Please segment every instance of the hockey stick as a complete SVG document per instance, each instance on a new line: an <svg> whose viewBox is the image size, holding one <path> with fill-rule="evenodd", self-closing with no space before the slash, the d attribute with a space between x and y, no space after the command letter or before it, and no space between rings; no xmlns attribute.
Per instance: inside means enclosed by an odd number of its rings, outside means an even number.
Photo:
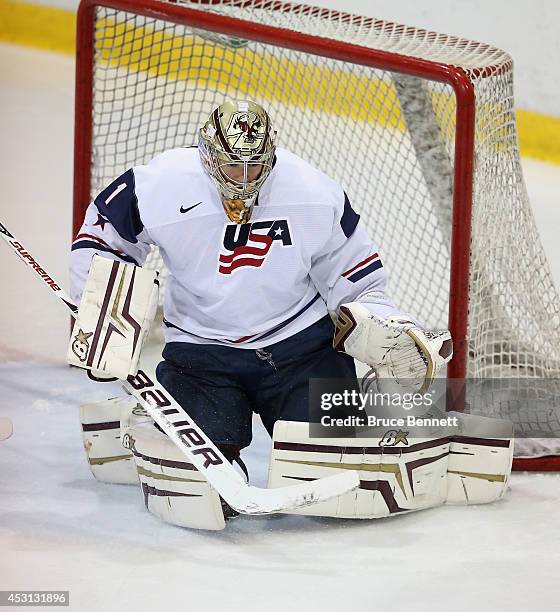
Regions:
<svg viewBox="0 0 560 612"><path fill-rule="evenodd" d="M153 374L139 368L138 374L120 382L126 391L140 403L154 420L232 508L243 514L264 514L285 511L324 501L356 489L360 483L357 471L346 471L313 481L274 489L264 489L248 485L207 436L192 420L185 411L156 380ZM76 317L77 307L56 281L45 271L19 241L0 222L0 235L20 259L37 273L43 282L67 308L72 316Z"/></svg>

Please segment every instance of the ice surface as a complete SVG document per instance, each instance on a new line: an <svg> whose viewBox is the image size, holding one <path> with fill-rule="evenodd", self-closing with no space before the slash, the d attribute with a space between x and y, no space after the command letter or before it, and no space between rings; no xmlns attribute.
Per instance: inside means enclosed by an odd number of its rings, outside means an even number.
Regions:
<svg viewBox="0 0 560 612"><path fill-rule="evenodd" d="M560 476L515 474L507 499L489 506L440 508L415 514L374 521L350 521L292 516L242 517L230 523L222 533L197 532L166 525L145 511L139 487L99 484L91 477L81 444L77 398L103 399L119 390L90 382L82 372L58 365L24 362L1 367L2 412L14 420L14 436L0 445L0 589L71 589L71 610L83 611L136 610L193 610L202 605L211 610L366 610L467 611L526 610L528 605L556 605L560 594L557 572L560 562L560 536L556 516L560 502ZM257 434L245 458L256 483L264 483L270 443L262 427L255 427Z"/></svg>
<svg viewBox="0 0 560 612"><path fill-rule="evenodd" d="M67 369L63 363L69 321L67 315L6 248L0 246L0 265L3 281L0 327L0 415L13 418L14 436L0 445L0 589L71 589L71 611L192 611L201 606L211 611L294 610L425 611L438 612L555 609L560 601L560 531L556 514L560 508L560 476L514 474L507 498L490 506L459 508L448 507L376 521L349 521L288 516L239 518L219 533L195 532L166 525L145 511L139 489L131 486L103 485L92 480L81 444L77 404L120 394L119 386L92 384L81 371ZM3 171L0 219L24 242L49 272L67 283L67 254L70 241L73 98L73 62L65 57L0 45L0 159ZM560 247L557 236L560 219L560 168L533 161L523 162L537 220L557 284L560 280ZM270 442L261 426L255 421L255 438L245 457L255 484L265 484Z"/></svg>

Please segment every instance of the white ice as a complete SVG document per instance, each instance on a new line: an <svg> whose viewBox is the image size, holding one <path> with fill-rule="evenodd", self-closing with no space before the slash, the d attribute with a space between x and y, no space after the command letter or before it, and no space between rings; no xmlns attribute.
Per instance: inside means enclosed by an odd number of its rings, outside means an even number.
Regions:
<svg viewBox="0 0 560 612"><path fill-rule="evenodd" d="M81 444L77 404L118 394L118 388L90 383L81 372L69 370L63 362L69 322L67 315L6 248L0 245L0 268L2 272L0 335L0 416L11 416L15 435L0 445L0 589L70 589L71 611L191 611L203 607L211 611L294 610L424 611L437 612L556 609L560 600L560 530L556 514L560 509L560 478L556 475L514 474L507 497L494 505L462 508L447 507L384 520L362 522L283 516L236 519L222 533L195 532L166 525L145 511L137 487L99 484L90 475ZM0 219L56 278L67 284L67 254L70 242L73 108L73 62L67 57L0 45L0 159L2 170ZM557 234L560 226L560 168L525 159L524 167L538 225L558 285L560 281L560 247ZM255 439L246 456L255 484L264 484L270 441L256 423Z"/></svg>

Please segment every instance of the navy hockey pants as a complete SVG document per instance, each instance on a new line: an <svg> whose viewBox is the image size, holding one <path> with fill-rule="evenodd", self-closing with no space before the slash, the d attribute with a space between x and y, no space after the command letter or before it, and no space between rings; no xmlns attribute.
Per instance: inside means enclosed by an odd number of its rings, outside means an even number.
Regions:
<svg viewBox="0 0 560 612"><path fill-rule="evenodd" d="M163 360L157 367L157 379L217 445L244 448L250 444L252 436L252 414L257 412L270 435L277 420L309 421L309 378L335 378L355 381L356 375L353 358L333 350L332 345L334 326L328 315L315 324L287 339L261 349L255 350L216 345L202 345L178 342L169 343L164 347Z"/></svg>

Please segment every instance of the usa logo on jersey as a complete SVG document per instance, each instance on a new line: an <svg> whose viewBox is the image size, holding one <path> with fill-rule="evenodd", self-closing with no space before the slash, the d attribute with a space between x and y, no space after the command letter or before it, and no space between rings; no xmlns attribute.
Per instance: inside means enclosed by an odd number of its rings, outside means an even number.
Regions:
<svg viewBox="0 0 560 612"><path fill-rule="evenodd" d="M229 275L235 270L246 267L260 267L265 261L274 243L282 247L292 246L291 233L287 219L277 219L279 220L261 221L244 224L228 224L225 229L223 243L224 253L219 254L219 273Z"/></svg>

